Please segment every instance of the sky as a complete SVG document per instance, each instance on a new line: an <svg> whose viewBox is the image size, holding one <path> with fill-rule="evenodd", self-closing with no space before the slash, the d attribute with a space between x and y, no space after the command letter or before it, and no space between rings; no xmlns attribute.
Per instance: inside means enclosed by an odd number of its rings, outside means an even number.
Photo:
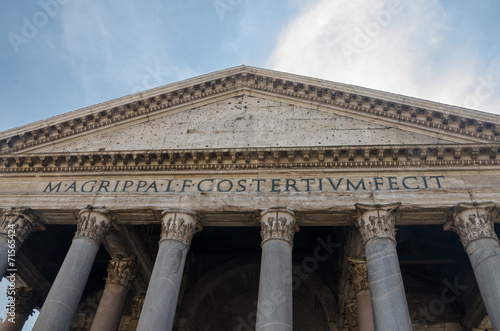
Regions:
<svg viewBox="0 0 500 331"><path fill-rule="evenodd" d="M500 1L489 0L187 0L110 1L106 0L24 0L2 2L0 13L0 95L3 103L0 107L0 132L5 130L144 90L242 64L276 70L371 88L493 113L500 114L500 24Z"/></svg>

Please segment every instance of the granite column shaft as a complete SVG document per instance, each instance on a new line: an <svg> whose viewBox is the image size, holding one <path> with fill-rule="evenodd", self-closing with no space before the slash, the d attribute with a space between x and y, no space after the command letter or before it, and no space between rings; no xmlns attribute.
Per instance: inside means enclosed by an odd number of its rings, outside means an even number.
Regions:
<svg viewBox="0 0 500 331"><path fill-rule="evenodd" d="M458 233L468 255L489 317L493 327L496 330L500 330L500 250L499 241L494 229L494 221L496 214L496 205L490 201L486 203L461 203L456 205L454 211L453 220L449 222L445 225L445 229L451 229Z"/></svg>
<svg viewBox="0 0 500 331"><path fill-rule="evenodd" d="M135 257L118 257L111 260L108 265L108 276L102 297L99 303L99 305L90 331L110 331L117 330L119 326L128 293L132 282L135 278L136 272Z"/></svg>
<svg viewBox="0 0 500 331"><path fill-rule="evenodd" d="M262 212L261 217L262 255L259 288L257 310L257 316L256 331L278 331L293 330L292 284L291 280L292 270L292 256L293 238L294 234L298 229L296 225L295 215L291 210L284 208L272 208Z"/></svg>
<svg viewBox="0 0 500 331"><path fill-rule="evenodd" d="M355 204L359 215L356 219L356 224L362 235L365 245L369 285L372 304L374 324L376 330L393 331L412 331L412 325L396 249L395 232L395 217L394 213L400 205L400 203L385 205L375 205Z"/></svg>
<svg viewBox="0 0 500 331"><path fill-rule="evenodd" d="M65 331L69 329L88 278L96 255L102 240L111 224L110 218L108 216L108 211L102 208L97 209L89 208L81 211L76 234L74 239L55 280L43 305L38 318L33 329L35 331Z"/></svg>
<svg viewBox="0 0 500 331"><path fill-rule="evenodd" d="M168 210L163 212L162 225L162 233L157 256L139 320L137 330L143 331L156 330L172 330L174 322L175 313L182 280L183 272L186 258L193 235L201 229L196 213L192 211L179 209L181 210Z"/></svg>

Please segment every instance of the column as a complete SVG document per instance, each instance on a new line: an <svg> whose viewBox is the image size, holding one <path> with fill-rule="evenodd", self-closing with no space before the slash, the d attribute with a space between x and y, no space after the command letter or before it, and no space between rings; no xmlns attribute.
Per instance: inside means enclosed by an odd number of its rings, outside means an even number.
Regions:
<svg viewBox="0 0 500 331"><path fill-rule="evenodd" d="M33 299L32 292L33 292L31 287L16 287L15 292L12 296L14 300L15 306L15 313L10 311L11 306L7 306L8 311L4 322L0 327L0 331L21 331L25 323L29 316L31 316L36 305ZM11 296L8 288L8 296Z"/></svg>
<svg viewBox="0 0 500 331"><path fill-rule="evenodd" d="M138 322L140 317L142 308L144 303L145 295L145 294L141 292L141 293L137 294L132 300L132 313L128 331L136 331Z"/></svg>
<svg viewBox="0 0 500 331"><path fill-rule="evenodd" d="M80 212L76 233L70 248L47 297L43 305L33 330L38 331L65 331L69 329L92 267L93 263L101 242L111 225L111 221L108 215L109 211L103 208L96 208L88 207Z"/></svg>
<svg viewBox="0 0 500 331"><path fill-rule="evenodd" d="M0 220L0 278L4 276L8 268L8 256L13 255L20 247L25 240L35 231L45 230L44 225L39 221L37 216L33 213L31 209L22 207L20 208L4 209Z"/></svg>
<svg viewBox="0 0 500 331"><path fill-rule="evenodd" d="M286 279L288 274L291 278L292 272L292 258L293 236L298 229L293 211L286 208L272 208L262 212L260 222L261 222L262 254L258 297L256 331L281 331L293 329L292 286L291 279Z"/></svg>
<svg viewBox="0 0 500 331"><path fill-rule="evenodd" d="M141 315L138 323L137 330L143 331L156 330L172 330L179 293L186 257L193 235L202 229L195 211L190 210L180 209L171 209L162 212L162 229L158 252L146 295Z"/></svg>
<svg viewBox="0 0 500 331"><path fill-rule="evenodd" d="M455 206L453 217L444 227L446 231L450 229L457 232L470 260L481 294L493 327L496 330L500 330L500 250L499 241L494 229L494 220L496 216L496 206L493 202L479 203L475 202L473 203L460 203Z"/></svg>
<svg viewBox="0 0 500 331"><path fill-rule="evenodd" d="M376 330L393 331L412 331L412 326L396 249L395 232L394 224L396 220L395 213L401 203L392 204L378 205L356 204L357 214L355 220L362 237L365 247L370 292L372 304L374 324Z"/></svg>
<svg viewBox="0 0 500 331"><path fill-rule="evenodd" d="M348 300L345 304L343 309L342 314L344 318L347 322L349 329L347 330L352 331L359 331L360 329L358 325L358 311L357 304L356 300Z"/></svg>
<svg viewBox="0 0 500 331"><path fill-rule="evenodd" d="M129 289L136 275L137 270L135 261L135 257L119 257L111 259L108 265L108 276L106 280L106 284L90 331L112 331L118 329L122 315Z"/></svg>
<svg viewBox="0 0 500 331"><path fill-rule="evenodd" d="M360 331L375 331L374 326L372 308L370 291L369 286L366 259L348 257L349 264L348 269L349 274L348 279L350 283L354 285L356 294L357 308L358 323Z"/></svg>

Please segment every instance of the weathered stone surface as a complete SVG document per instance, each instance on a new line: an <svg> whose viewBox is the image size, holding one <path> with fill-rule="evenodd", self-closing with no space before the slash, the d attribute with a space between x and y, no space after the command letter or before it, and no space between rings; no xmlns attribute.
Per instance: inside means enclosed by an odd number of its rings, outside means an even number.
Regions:
<svg viewBox="0 0 500 331"><path fill-rule="evenodd" d="M53 152L113 150L185 149L254 147L263 146L310 146L412 144L416 142L423 144L453 143L444 139L407 131L393 126L385 126L372 121L355 119L325 111L287 104L252 96L239 96L222 100L200 107L173 113L166 113L135 124L108 129L101 132L38 149L37 152Z"/></svg>

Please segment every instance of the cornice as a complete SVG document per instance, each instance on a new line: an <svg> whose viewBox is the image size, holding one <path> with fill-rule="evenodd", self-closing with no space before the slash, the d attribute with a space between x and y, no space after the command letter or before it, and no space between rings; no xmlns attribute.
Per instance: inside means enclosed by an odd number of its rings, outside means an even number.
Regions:
<svg viewBox="0 0 500 331"><path fill-rule="evenodd" d="M10 154L77 135L112 126L122 122L148 116L163 111L174 109L187 104L193 104L222 94L250 91L257 91L278 96L287 99L335 108L353 114L358 114L370 117L464 138L480 142L500 142L500 121L498 116L422 100L404 97L388 93L294 75L244 66L240 66L139 93L92 107L55 117L51 119L4 132L0 137L0 154Z"/></svg>
<svg viewBox="0 0 500 331"><path fill-rule="evenodd" d="M0 173L66 173L110 171L190 171L233 170L282 169L303 169L394 168L429 167L500 167L500 144L491 144L417 145L357 146L262 148L217 149L195 150L165 150L102 152L27 154L0 155Z"/></svg>

